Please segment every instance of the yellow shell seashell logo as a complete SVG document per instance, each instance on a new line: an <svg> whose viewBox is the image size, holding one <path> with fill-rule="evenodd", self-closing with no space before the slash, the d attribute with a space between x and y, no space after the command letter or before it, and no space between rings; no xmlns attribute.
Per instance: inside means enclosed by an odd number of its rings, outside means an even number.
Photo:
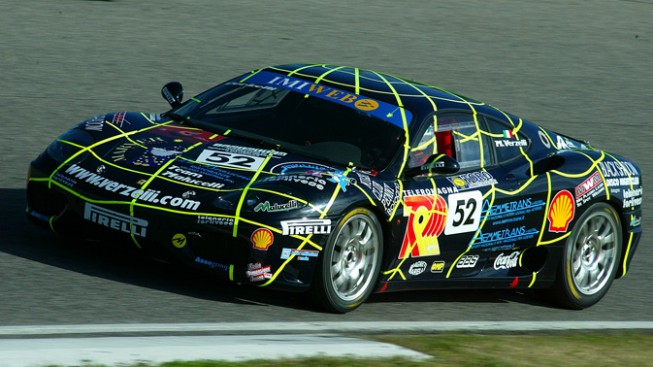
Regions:
<svg viewBox="0 0 653 367"><path fill-rule="evenodd" d="M250 241L252 242L254 249L265 251L267 251L269 247L273 244L274 239L274 235L270 230L263 228L258 228L251 234Z"/></svg>
<svg viewBox="0 0 653 367"><path fill-rule="evenodd" d="M575 213L575 203L572 194L566 190L562 190L556 194L551 203L548 214L549 224L548 231L558 233L563 232L567 232L569 224L574 217Z"/></svg>

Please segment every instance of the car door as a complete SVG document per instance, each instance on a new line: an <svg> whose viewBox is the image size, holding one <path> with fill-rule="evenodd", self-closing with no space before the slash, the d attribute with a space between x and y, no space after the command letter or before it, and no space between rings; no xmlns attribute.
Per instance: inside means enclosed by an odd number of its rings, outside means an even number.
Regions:
<svg viewBox="0 0 653 367"><path fill-rule="evenodd" d="M536 246L540 237L546 213L547 201L547 181L545 176L532 176L529 169L532 159L528 156L532 142L522 130L519 121L503 121L493 118L483 117L496 163L491 171L498 182L495 186L492 194L484 199L482 216L484 220L470 247L472 251L485 253L489 255L483 276L494 278L504 276L513 278L518 275L531 274L533 269L521 268L518 260L524 253L524 249ZM565 194L571 196L567 191Z"/></svg>
<svg viewBox="0 0 653 367"><path fill-rule="evenodd" d="M433 155L444 154L456 160L460 166L460 170L452 174L423 174L408 178L404 181L403 204L403 214L406 228L399 253L399 258L405 265L401 268L406 269L409 276L434 279L444 279L449 277L455 272L456 276L470 276L480 271L482 264L480 256L466 253L477 234L483 219L484 203L493 187L500 182L494 177L496 170L493 155L488 135L482 133L484 122L477 119L474 114L466 112L438 113L416 139L407 164L409 169L422 165Z"/></svg>

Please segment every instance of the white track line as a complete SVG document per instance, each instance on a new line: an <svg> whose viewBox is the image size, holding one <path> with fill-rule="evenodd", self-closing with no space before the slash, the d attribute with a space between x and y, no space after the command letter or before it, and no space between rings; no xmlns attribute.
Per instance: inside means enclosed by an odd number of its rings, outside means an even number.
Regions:
<svg viewBox="0 0 653 367"><path fill-rule="evenodd" d="M0 336L7 337L85 334L133 334L144 333L161 335L172 334L195 334L199 333L220 335L229 334L291 334L314 333L372 333L417 332L427 333L461 331L523 332L534 331L607 330L653 330L653 321L476 321L464 322L460 321L444 322L433 321L429 322L361 321L359 322L258 322L150 324L97 324L75 325L40 325L0 326Z"/></svg>
<svg viewBox="0 0 653 367"><path fill-rule="evenodd" d="M273 322L148 324L47 325L0 326L0 367L28 367L54 365L71 366L94 364L113 365L144 363L157 364L178 360L213 360L238 361L319 356L388 358L399 357L414 359L424 359L430 356L393 345L326 333L400 333L475 332L511 332L597 330L653 330L653 321L598 321L580 322L558 321L514 321L502 322L487 321L483 322Z"/></svg>
<svg viewBox="0 0 653 367"><path fill-rule="evenodd" d="M245 361L255 359L272 359L322 356L356 358L370 357L383 359L397 357L412 359L428 359L430 356L389 344L333 335L247 335L233 335L235 336L135 337L23 339L0 339L0 367L28 367L56 365L61 366L74 366L96 364L109 365L131 365L139 363L156 364L173 361L216 360L229 361Z"/></svg>

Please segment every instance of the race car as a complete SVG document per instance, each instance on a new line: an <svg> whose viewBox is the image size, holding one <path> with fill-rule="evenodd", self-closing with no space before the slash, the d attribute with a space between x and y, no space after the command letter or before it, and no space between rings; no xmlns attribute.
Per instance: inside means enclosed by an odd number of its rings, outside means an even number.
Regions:
<svg viewBox="0 0 653 367"><path fill-rule="evenodd" d="M183 262L234 282L291 291L306 291L326 310L343 313L359 307L372 293L414 289L481 288L528 290L545 294L566 307L581 309L595 304L605 295L614 279L626 275L641 236L642 181L640 169L630 160L545 128L478 101L425 84L374 71L336 65L296 64L262 68L236 77L184 101L182 84L170 81L161 92L172 108L161 114L130 112L108 113L85 120L55 140L29 167L27 190L27 217L57 233L92 240L128 241L142 250L166 253Z"/></svg>

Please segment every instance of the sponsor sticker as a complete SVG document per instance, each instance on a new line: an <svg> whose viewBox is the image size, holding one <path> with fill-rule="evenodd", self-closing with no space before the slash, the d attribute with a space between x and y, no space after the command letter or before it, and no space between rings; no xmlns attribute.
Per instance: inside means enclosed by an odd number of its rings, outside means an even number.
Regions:
<svg viewBox="0 0 653 367"><path fill-rule="evenodd" d="M456 265L456 268L475 268L480 257L479 255L464 255L464 256L460 258Z"/></svg>
<svg viewBox="0 0 653 367"><path fill-rule="evenodd" d="M400 107L384 102L375 100L349 91L342 90L332 87L289 76L266 71L262 71L249 77L246 82L264 86L280 88L331 101L338 104L369 113L373 116L403 128L404 124L404 120L400 112ZM410 124L412 120L412 113L407 110L402 110L407 124Z"/></svg>
<svg viewBox="0 0 653 367"><path fill-rule="evenodd" d="M507 147L525 147L528 145L528 141L524 139L520 139L522 140L494 140L495 146L496 147L500 148Z"/></svg>
<svg viewBox="0 0 653 367"><path fill-rule="evenodd" d="M224 270L225 271L229 271L229 265L221 264L210 260L204 259L198 256L197 256L195 260L193 260L197 263L216 269Z"/></svg>
<svg viewBox="0 0 653 367"><path fill-rule="evenodd" d="M372 193L377 200L381 202L387 215L390 216L395 207L400 199L400 190L398 182L393 182L392 184L375 182L370 175L364 173L356 172L359 179L358 180L362 186L372 190Z"/></svg>
<svg viewBox="0 0 653 367"><path fill-rule="evenodd" d="M84 129L88 131L96 131L101 132L103 129L104 123L104 119L105 115L100 115L102 116L97 116L85 121L85 125Z"/></svg>
<svg viewBox="0 0 653 367"><path fill-rule="evenodd" d="M136 199L140 202L159 204L181 209L186 209L192 211L196 211L200 205L200 201L193 200L181 197L177 197L168 195L161 195L161 191L152 189L138 189L135 187L111 180L93 172L89 171L82 167L73 164L66 169L65 173L78 180L86 182L88 184L110 192L116 193L127 198L126 200Z"/></svg>
<svg viewBox="0 0 653 367"><path fill-rule="evenodd" d="M130 126L130 122L125 119L126 112L119 112L114 115L111 122L112 124L121 128L122 128L125 123Z"/></svg>
<svg viewBox="0 0 653 367"><path fill-rule="evenodd" d="M284 211L293 210L299 208L299 203L295 200L290 200L285 203L275 203L271 204L267 199L265 202L261 202L257 204L254 208L254 212L270 212L268 213L276 212L280 212Z"/></svg>
<svg viewBox="0 0 653 367"><path fill-rule="evenodd" d="M257 282L267 280L272 278L271 267L268 265L264 266L260 263L252 263L248 264L248 270L246 271L246 275L251 282Z"/></svg>
<svg viewBox="0 0 653 367"><path fill-rule="evenodd" d="M162 165L171 159L183 153L184 146L180 144L174 144L160 137L151 137L149 138L137 139L133 141L122 143L112 151L111 156L112 161L116 163L126 163L137 166L150 167Z"/></svg>
<svg viewBox="0 0 653 367"><path fill-rule="evenodd" d="M642 205L642 198L643 188L640 187L636 189L627 189L623 190L623 208L633 207Z"/></svg>
<svg viewBox="0 0 653 367"><path fill-rule="evenodd" d="M437 189L430 188L418 189L409 189L403 191L403 196L407 197L408 196L435 196L435 194L440 195L445 195L457 193L459 192L458 188L454 186L445 186L441 187L437 187Z"/></svg>
<svg viewBox="0 0 653 367"><path fill-rule="evenodd" d="M551 143L548 137L543 131L539 130L538 133L541 142L547 149L550 148L551 148Z"/></svg>
<svg viewBox="0 0 653 367"><path fill-rule="evenodd" d="M344 171L340 170L330 172L326 171L320 172L321 175L330 177L328 179L330 182L337 183L343 192L347 192L347 186L351 184L354 185L356 184L356 179L352 178L346 176Z"/></svg>
<svg viewBox="0 0 653 367"><path fill-rule="evenodd" d="M297 161L293 162L288 162L275 165L270 170L271 173L275 173L284 174L291 173L295 171L303 172L308 171L312 171L331 170L332 168L328 166L316 163L310 162L306 162Z"/></svg>
<svg viewBox="0 0 653 367"><path fill-rule="evenodd" d="M510 223L519 222L523 221L528 214L543 210L546 205L545 201L541 200L534 200L531 198L524 198L490 206L490 202L487 199L483 204L484 207L481 216L486 217L488 221L491 221L491 226L504 225Z"/></svg>
<svg viewBox="0 0 653 367"><path fill-rule="evenodd" d="M575 188L576 207L577 205L579 207L586 203L600 194L604 192L605 188L602 181L599 171L596 171Z"/></svg>
<svg viewBox="0 0 653 367"><path fill-rule="evenodd" d="M630 217L630 224L629 222L630 227L637 227L641 226L641 216L638 216L640 217L631 214Z"/></svg>
<svg viewBox="0 0 653 367"><path fill-rule="evenodd" d="M76 180L64 175L60 172L57 172L53 177L54 180L68 187L72 187L76 185L77 181Z"/></svg>
<svg viewBox="0 0 653 367"><path fill-rule="evenodd" d="M262 251L267 251L274 241L274 236L272 232L268 229L264 228L258 228L251 234L250 239L254 249Z"/></svg>
<svg viewBox="0 0 653 367"><path fill-rule="evenodd" d="M224 187L224 183L212 181L208 181L204 179L204 175L190 170L185 169L179 166L171 165L165 171L160 174L161 177L165 177L177 181L190 184L195 186L212 188L217 189Z"/></svg>
<svg viewBox="0 0 653 367"><path fill-rule="evenodd" d="M297 183L311 187L321 191L324 189L327 182L326 180L318 176L308 175L278 175L280 176L266 178L265 181L268 182L284 182Z"/></svg>
<svg viewBox="0 0 653 367"><path fill-rule="evenodd" d="M556 139L556 144L559 150L565 150L572 149L576 148L576 145L570 140L559 135L558 135Z"/></svg>
<svg viewBox="0 0 653 367"><path fill-rule="evenodd" d="M295 220L281 221L282 233L284 235L297 235L320 234L329 234L331 231L331 219L301 219L299 220Z"/></svg>
<svg viewBox="0 0 653 367"><path fill-rule="evenodd" d="M242 174L238 171L223 169L215 166L200 164L194 164L192 165L175 165L170 167L177 167L172 172L189 178L190 179L200 179L206 182L214 182L213 179L217 179L217 181L232 184L238 181L247 181L251 178L250 175ZM185 178L180 178L179 181L185 182ZM199 183L199 187L205 184Z"/></svg>
<svg viewBox="0 0 653 367"><path fill-rule="evenodd" d="M427 267L427 263L424 261L419 261L412 264L411 265L408 271L408 273L414 276L420 275L421 274L425 271Z"/></svg>
<svg viewBox="0 0 653 367"><path fill-rule="evenodd" d="M142 237L146 237L148 224L149 224L147 220L134 217L124 214L102 207L85 202L84 219L85 219L99 225L136 236Z"/></svg>
<svg viewBox="0 0 653 367"><path fill-rule="evenodd" d="M495 185L499 182L488 172L484 171L475 172L459 175L452 177L447 178L452 184L460 190L465 190L467 189Z"/></svg>
<svg viewBox="0 0 653 367"><path fill-rule="evenodd" d="M548 215L549 224L548 231L558 233L563 232L567 232L569 223L571 222L575 214L575 206L574 199L571 193L567 190L563 190L558 192L552 200Z"/></svg>
<svg viewBox="0 0 653 367"><path fill-rule="evenodd" d="M406 231L403 239L402 246L399 253L399 259L409 257L435 256L440 254L440 250L438 237L444 230L447 213L447 205L443 197L438 195L434 197L430 196L409 196L404 198L404 206L403 215L408 218Z"/></svg>
<svg viewBox="0 0 653 367"><path fill-rule="evenodd" d="M431 266L431 273L443 273L445 266L445 262L443 261L434 261Z"/></svg>
<svg viewBox="0 0 653 367"><path fill-rule="evenodd" d="M174 247L178 248L180 249L185 247L187 242L186 236L184 234L178 233L173 236L171 241Z"/></svg>
<svg viewBox="0 0 653 367"><path fill-rule="evenodd" d="M626 178L630 177L639 176L638 171L632 163L625 161L603 161L598 163L604 177L609 178L617 177L618 178ZM626 183L626 181L623 182Z"/></svg>
<svg viewBox="0 0 653 367"><path fill-rule="evenodd" d="M314 250L306 249L282 248L280 259L284 260L289 259L293 254L297 260L302 261L308 261L312 258L318 257L320 251Z"/></svg>
<svg viewBox="0 0 653 367"><path fill-rule="evenodd" d="M201 216L201 215L197 217L197 224L201 224L204 225L206 224L210 225L229 226L233 226L234 224L234 218L232 217L207 216Z"/></svg>
<svg viewBox="0 0 653 367"><path fill-rule="evenodd" d="M528 228L525 226L520 226L518 227L507 228L489 232L479 232L477 236L474 239L473 247L478 248L493 247L501 245L505 245L505 247L512 247L517 242L525 240L529 240L535 237L535 235L539 234L539 230L535 228Z"/></svg>
<svg viewBox="0 0 653 367"><path fill-rule="evenodd" d="M510 269L518 266L518 262L520 253L519 251L515 251L510 254L506 255L503 253L499 254L495 260L494 265L494 269L497 270L506 269Z"/></svg>

